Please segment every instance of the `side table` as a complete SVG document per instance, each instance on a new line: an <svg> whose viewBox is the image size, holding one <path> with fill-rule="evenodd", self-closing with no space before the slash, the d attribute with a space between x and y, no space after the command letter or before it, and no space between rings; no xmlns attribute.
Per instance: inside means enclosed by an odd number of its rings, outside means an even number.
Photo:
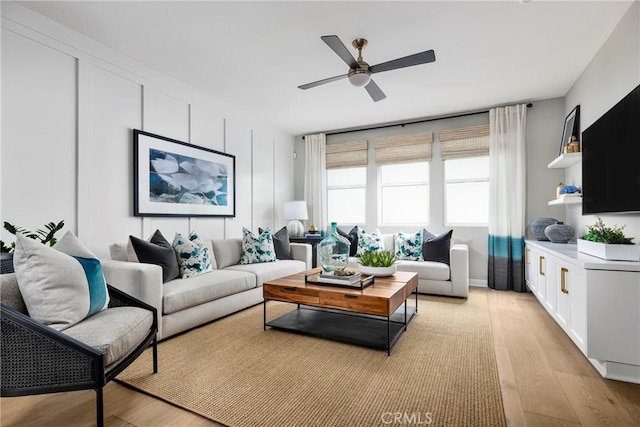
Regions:
<svg viewBox="0 0 640 427"><path fill-rule="evenodd" d="M317 268L317 245L323 240L323 236L318 237L289 237L290 242L297 243L303 243L310 244L312 248L312 268Z"/></svg>

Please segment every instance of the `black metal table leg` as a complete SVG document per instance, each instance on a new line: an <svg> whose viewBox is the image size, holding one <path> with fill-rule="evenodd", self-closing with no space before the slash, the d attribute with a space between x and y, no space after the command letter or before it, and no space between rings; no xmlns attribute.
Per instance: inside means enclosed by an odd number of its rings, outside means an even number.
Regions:
<svg viewBox="0 0 640 427"><path fill-rule="evenodd" d="M391 344L391 337L390 339L391 333L391 325L390 316L387 316L387 350L388 356L390 356Z"/></svg>
<svg viewBox="0 0 640 427"><path fill-rule="evenodd" d="M266 315L267 301L268 300L264 299L263 304L263 330L267 331L266 330Z"/></svg>
<svg viewBox="0 0 640 427"><path fill-rule="evenodd" d="M409 301L405 300L404 305L404 329L406 332L407 328L407 306L408 302Z"/></svg>
<svg viewBox="0 0 640 427"><path fill-rule="evenodd" d="M419 312L418 311L418 291L416 287L415 294L415 313Z"/></svg>

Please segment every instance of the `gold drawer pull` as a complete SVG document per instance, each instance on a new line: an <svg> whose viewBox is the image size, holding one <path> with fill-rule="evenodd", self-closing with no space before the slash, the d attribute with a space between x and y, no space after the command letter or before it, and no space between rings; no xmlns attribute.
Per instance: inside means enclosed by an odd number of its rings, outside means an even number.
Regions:
<svg viewBox="0 0 640 427"><path fill-rule="evenodd" d="M562 269L561 267L561 291L566 294L570 293L566 286L566 276L569 270L568 269L563 267Z"/></svg>
<svg viewBox="0 0 640 427"><path fill-rule="evenodd" d="M545 273L542 268L543 268L542 265L544 258L545 260L544 256L539 256L539 274L543 276L545 275Z"/></svg>

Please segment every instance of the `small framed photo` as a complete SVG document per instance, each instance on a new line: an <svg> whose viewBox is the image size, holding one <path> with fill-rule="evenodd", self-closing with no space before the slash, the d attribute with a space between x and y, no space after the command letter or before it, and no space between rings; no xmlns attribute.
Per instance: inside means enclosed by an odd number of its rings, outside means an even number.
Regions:
<svg viewBox="0 0 640 427"><path fill-rule="evenodd" d="M134 129L134 192L134 216L150 216L189 217L202 216L235 217L235 156L157 135Z"/></svg>
<svg viewBox="0 0 640 427"><path fill-rule="evenodd" d="M565 119L559 155L563 154L566 146L572 141L572 137L576 136L575 137L579 143L580 137L580 126L579 122L580 114L580 107L578 104L567 116Z"/></svg>

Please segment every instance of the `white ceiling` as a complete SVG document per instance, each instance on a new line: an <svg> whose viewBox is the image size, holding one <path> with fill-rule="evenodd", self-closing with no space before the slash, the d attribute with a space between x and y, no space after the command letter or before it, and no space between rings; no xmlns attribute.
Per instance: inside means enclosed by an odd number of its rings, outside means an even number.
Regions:
<svg viewBox="0 0 640 427"><path fill-rule="evenodd" d="M290 2L145 1L133 2L53 1L20 3L141 62L202 90L223 102L265 120L274 126L294 135L478 110L493 106L564 96L615 27L630 5L631 1L506 1L319 2ZM352 87L346 79L304 91L296 86L348 72L346 64L320 40L320 36L336 34L350 50L353 38L366 38L370 42L363 54L365 60L371 65L430 49L435 49L437 62L373 75L374 79L388 97L375 104L363 88Z"/></svg>

